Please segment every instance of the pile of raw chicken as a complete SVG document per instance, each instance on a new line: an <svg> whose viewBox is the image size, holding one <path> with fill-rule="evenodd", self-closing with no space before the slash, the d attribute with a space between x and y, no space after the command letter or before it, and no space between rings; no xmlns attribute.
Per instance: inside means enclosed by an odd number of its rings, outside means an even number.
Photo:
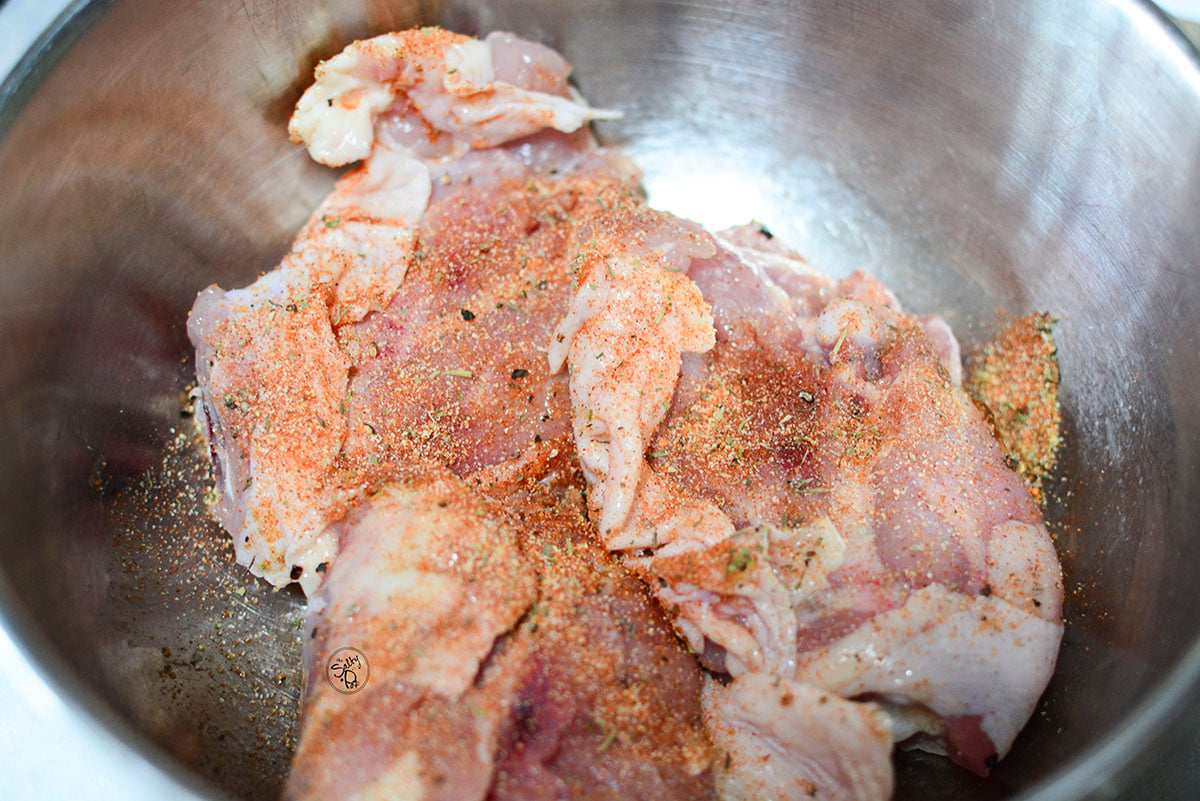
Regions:
<svg viewBox="0 0 1200 801"><path fill-rule="evenodd" d="M291 121L290 132L322 164L357 164L311 217L280 266L244 289L201 292L189 320L219 501L215 510L249 570L277 586L298 581L308 595L305 696L300 738L286 799L887 799L893 790L892 744L931 750L983 775L1007 752L1051 676L1062 632L1060 566L1038 509L962 388L958 344L942 320L906 315L891 292L865 273L831 281L754 225L714 233L645 205L634 166L593 142L586 124L616 115L590 108L566 84L570 65L548 48L501 33L482 40L424 28L358 42L319 66ZM369 681L352 694L325 680L331 654L348 646L369 658Z"/></svg>

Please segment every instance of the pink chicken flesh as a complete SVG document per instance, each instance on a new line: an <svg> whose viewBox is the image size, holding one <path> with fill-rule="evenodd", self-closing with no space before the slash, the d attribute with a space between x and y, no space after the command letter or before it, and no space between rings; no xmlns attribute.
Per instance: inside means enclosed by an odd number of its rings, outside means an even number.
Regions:
<svg viewBox="0 0 1200 801"><path fill-rule="evenodd" d="M574 132L589 119L606 115L568 97L565 62L538 46L496 33L485 42L431 28L359 41L317 68L317 82L303 95L289 129L319 161L333 165L371 156L344 176L314 214L279 267L245 289L226 291L213 286L201 293L189 316L188 333L197 350L197 370L218 488L217 516L233 535L237 556L252 572L279 586L298 579L308 592L319 584L318 567L332 559L336 547L327 530L359 497L364 483L344 458L347 446L362 436L364 422L353 414L354 379L365 360L379 357L379 342L359 342L355 325L379 326L371 317L389 308L393 338L403 338L405 326L421 325L438 288L458 283L451 274L424 275L434 292L411 291L397 299L409 270L423 262L425 236L451 237L455 218L497 211L497 198L477 189L473 209L457 209L450 198L464 181L483 180L508 190L534 174L520 159L542 158L539 169L556 169L555 158L572 158L579 150L559 141L541 148L521 140L543 130ZM496 218L495 240L501 245L537 212L523 203ZM512 85L503 78L525 79L550 92ZM506 151L474 149L503 142L513 143ZM451 379L465 367L449 367ZM500 282L521 280L506 274Z"/></svg>
<svg viewBox="0 0 1200 801"><path fill-rule="evenodd" d="M886 799L892 792L891 748L898 742L942 753L981 775L1006 753L1051 675L1062 633L1060 565L1038 511L963 391L957 342L944 321L904 314L893 293L865 274L829 280L753 225L716 234L644 205L631 165L592 143L585 123L614 114L591 109L567 89L568 64L550 49L500 33L480 41L430 28L360 41L321 65L289 128L317 160L333 165L361 160L316 212L279 268L243 290L201 292L189 320L218 497L215 513L233 536L239 561L276 586L298 580L310 596L307 688L301 738L286 796L299 799L352 790L361 798L767 798ZM360 694L335 693L323 676L329 655L350 644L371 655L371 678ZM679 649L672 626L695 656Z"/></svg>
<svg viewBox="0 0 1200 801"><path fill-rule="evenodd" d="M653 791L655 797L688 801L714 797L700 707L701 675L640 583L588 539L587 524L574 508L558 503L538 487L507 487L502 498L493 498L445 471L431 470L388 484L333 528L343 546L307 613L307 686L300 740L285 799L340 797L403 799L622 799ZM327 674L330 657L355 642L370 666L359 669L352 693ZM519 496L519 514L507 512Z"/></svg>
<svg viewBox="0 0 1200 801"><path fill-rule="evenodd" d="M645 420L627 436L648 445L621 477L622 502L612 502L607 475L589 476L604 542L629 556L676 618L678 628L710 669L733 676L733 690L715 693L710 708L743 788L762 781L759 738L787 741L794 716L745 716L750 690L738 685L744 676L766 675L866 703L889 717L893 739L945 754L982 775L1008 750L1053 671L1062 631L1060 568L1041 516L957 379L956 347L940 320L921 320L903 313L891 292L863 273L835 282L816 274L758 230L742 227L716 237L709 256L699 250L681 267L711 307L716 343L711 350L684 355L664 421ZM662 395L661 377L647 374L632 387L627 376L576 372L616 340L592 317L598 335L571 341L572 385L588 386L591 417L609 420L636 413L627 398ZM836 783L839 771L816 761L807 781L829 798L871 798L891 781ZM664 360L679 351L677 329L662 324L660 333L639 331L641 341L660 341ZM862 763L891 768L867 751L890 750L890 741L863 737ZM642 223L611 217L615 240ZM614 436L607 446L614 455L625 448ZM576 439L587 442L590 432L576 424Z"/></svg>

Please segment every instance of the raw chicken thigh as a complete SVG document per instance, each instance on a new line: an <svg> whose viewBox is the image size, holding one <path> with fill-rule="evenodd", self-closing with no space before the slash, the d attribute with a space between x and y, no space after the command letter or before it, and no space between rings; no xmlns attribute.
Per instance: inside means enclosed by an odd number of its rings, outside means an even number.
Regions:
<svg viewBox="0 0 1200 801"><path fill-rule="evenodd" d="M196 342L204 408L221 498L218 513L243 547L238 554L254 569L285 560L264 576L280 585L296 579L310 592L303 724L286 797L624 799L648 790L665 799L714 798L710 748L701 710L702 673L640 581L591 540L572 454L566 376L550 376L544 352L572 289L565 252L573 210L610 185L631 186L637 175L622 158L596 149L587 133L544 132L485 149L451 148L439 154L397 143L403 133L394 108L380 114L379 135L411 155L428 176L428 195L410 238L401 282L378 270L375 288L386 285L389 301L361 316L338 306L336 288L318 284L283 299L276 285L297 255L244 291L205 290L193 311L190 330ZM501 35L491 37L498 66L537 86L565 93L566 64L539 46ZM345 647L358 648L370 674L358 665L352 694L327 679L331 659ZM352 217L328 200L296 242L341 230ZM338 186L336 199L355 175L370 174L380 149ZM361 231L391 236L394 227L369 219ZM314 537L321 547L307 561L297 556ZM287 440L273 435L284 421L292 426Z"/></svg>
<svg viewBox="0 0 1200 801"><path fill-rule="evenodd" d="M337 165L370 155L362 165L348 173L309 221L280 267L245 289L226 292L214 286L201 293L189 316L189 335L197 350L197 370L219 497L217 516L233 536L239 562L277 586L298 579L308 592L319 584L316 568L333 557L335 545L327 530L359 496L362 483L342 469L343 445L361 434L346 405L354 390L349 383L365 357L345 330L389 306L398 325L421 325L425 303L410 309L393 302L410 267L424 258L418 240L430 201L454 192L434 193L432 186L482 178L513 190L527 175L522 159L571 157L572 147L559 143L472 155L472 148L516 140L546 129L573 131L595 116L612 116L567 98L567 65L544 48L498 34L483 42L436 29L421 29L356 43L317 69L317 81L302 97L290 129L322 163ZM513 232L539 212L524 204L497 222L499 236ZM556 94L507 84L495 73L498 66ZM478 200L471 212L492 214L500 204L498 195ZM457 209L432 210L443 220L440 236L450 235ZM432 275L425 280L457 286L455 277Z"/></svg>
<svg viewBox="0 0 1200 801"><path fill-rule="evenodd" d="M958 382L956 348L943 323L906 316L889 290L862 273L834 282L814 273L762 233L745 227L721 234L705 249L694 246L672 275L687 274L711 309L716 344L680 356L679 329L660 317L657 329L638 329L640 356L657 343L660 360L682 370L632 378L593 368L597 354L630 341L602 312L586 320L568 342L573 400L587 392L587 418L607 426L608 463L631 458L633 466L590 472L591 501L608 548L626 553L674 615L679 629L710 669L734 678L730 685L710 687L705 703L717 744L728 753L731 776L722 775L724 797L880 798L891 792L890 744L899 740L942 753L982 775L1008 750L1052 673L1062 632L1060 569L1040 514ZM857 772L845 770L845 749L827 747L837 735L826 727L861 729L853 741ZM670 409L657 417L643 416L629 398L661 397L672 390ZM610 241L639 236L643 222L611 216ZM582 458L595 439L576 402L575 431ZM593 264L597 272L638 249L609 248ZM648 316L658 303L640 292L632 296ZM859 702L859 712L838 697Z"/></svg>
<svg viewBox="0 0 1200 801"><path fill-rule="evenodd" d="M885 799L892 793L891 749L898 742L943 753L970 770L986 774L1025 723L1052 672L1062 631L1060 567L1039 512L964 392L957 342L943 320L906 315L892 293L866 274L827 279L754 225L715 234L645 205L631 164L594 144L584 125L615 114L591 109L567 87L568 64L547 48L501 33L479 40L425 28L358 42L320 66L288 129L318 161L334 166L359 161L312 217L279 268L243 290L201 292L189 320L221 521L233 536L238 560L278 587L297 580L310 597L302 735L285 797L448 799L566 798ZM325 679L332 656L350 646L370 657L370 678L347 694Z"/></svg>
<svg viewBox="0 0 1200 801"><path fill-rule="evenodd" d="M536 573L522 558L516 532L497 516L480 511L480 502L450 477L388 485L334 528L345 542L320 592L310 602L306 626L311 635L306 648L308 682L301 738L285 796L293 798L321 798L354 788L359 798L482 798L489 785L500 727L509 710L516 677L489 656L501 636L515 628L536 597ZM361 649L351 682L326 681L327 661L343 646Z"/></svg>
<svg viewBox="0 0 1200 801"><path fill-rule="evenodd" d="M715 797L700 706L701 675L640 583L590 540L587 524L574 508L557 502L539 488L504 485L503 497L491 498L448 473L437 470L387 485L333 528L344 545L310 606L306 624L308 681L299 746L284 798L488 799L626 799L651 791L656 798L688 800ZM358 665L356 693L324 677L331 653L356 643L369 667Z"/></svg>

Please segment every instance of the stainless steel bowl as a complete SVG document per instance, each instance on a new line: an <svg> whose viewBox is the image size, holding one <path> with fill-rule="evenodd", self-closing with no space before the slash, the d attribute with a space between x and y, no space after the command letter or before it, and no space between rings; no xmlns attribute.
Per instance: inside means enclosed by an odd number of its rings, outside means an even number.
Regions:
<svg viewBox="0 0 1200 801"><path fill-rule="evenodd" d="M625 121L600 127L602 139L624 145L643 166L652 201L715 225L756 217L832 273L867 266L891 284L911 309L946 313L969 346L986 338L999 311L1059 313L1067 444L1051 516L1066 566L1068 627L1057 674L1038 712L1012 754L985 783L933 758L899 757L899 799L1193 797L1200 729L1200 531L1200 225L1200 69L1196 55L1148 4L1128 0L707 2L688 0L234 2L163 5L152 0L77 3L0 89L0 601L4 627L59 693L100 719L133 771L154 770L200 794L270 799L286 769L298 698L297 594L267 590L234 566L223 535L204 513L205 469L185 409L192 369L183 321L197 291L211 282L239 286L273 264L333 178L286 141L285 120L316 63L356 37L432 21L472 33L502 27L551 43L575 63L578 85L596 104L626 109Z"/></svg>

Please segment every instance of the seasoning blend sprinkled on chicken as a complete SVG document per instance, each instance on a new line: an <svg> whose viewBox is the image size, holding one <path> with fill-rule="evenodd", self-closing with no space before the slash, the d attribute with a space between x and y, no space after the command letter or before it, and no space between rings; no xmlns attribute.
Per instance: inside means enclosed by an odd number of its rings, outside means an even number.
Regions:
<svg viewBox="0 0 1200 801"><path fill-rule="evenodd" d="M726 244L710 257L692 261L688 273L712 308L717 343L709 352L685 357L670 409L655 434L623 529L599 531L610 547L626 552L675 615L677 626L711 670L734 678L730 685L711 684L704 701L714 739L727 756L719 787L725 798L883 798L890 794L892 741L946 754L981 775L1007 752L1050 677L1061 637L1061 575L1056 555L1036 507L958 382L957 348L942 322L904 315L892 293L862 273L837 282L820 278L762 234L740 228L719 237ZM839 735L825 726L859 730L851 752L827 747ZM607 400L617 405L662 378L643 374L641 384ZM671 330L658 337L642 332L643 341L659 341L667 359L675 352ZM788 257L797 265L792 279L772 280ZM633 413L601 407L594 414L609 417Z"/></svg>
<svg viewBox="0 0 1200 801"><path fill-rule="evenodd" d="M475 149L511 141L548 129L571 132L596 117L613 117L566 97L567 64L549 51L497 33L484 42L430 27L355 43L317 69L317 82L303 95L288 130L320 162L334 166L365 158L362 165L348 173L309 221L281 266L243 290L225 291L213 286L202 293L189 317L189 335L197 350L197 368L219 494L218 517L235 536L238 560L278 587L298 578L308 592L317 587L316 567L332 558L336 545L324 530L346 511L346 493L330 489L327 479L350 432L345 400L353 359L338 343L338 331L390 305L413 261L418 229L431 197L433 172L444 178L453 161ZM519 77L550 92L514 86L504 78ZM508 51L530 50L530 62Z"/></svg>
<svg viewBox="0 0 1200 801"><path fill-rule="evenodd" d="M265 295L290 262L244 291L206 290L191 319L214 460L223 477L218 512L253 568L283 564L266 575L279 585L298 579L310 595L302 733L285 797L494 798L629 798L643 791L680 801L715 797L701 704L702 674L643 585L591 539L580 505L583 483L573 465L567 381L546 369L545 348L566 307L571 287L566 248L573 235L572 211L609 191L634 198L636 174L623 158L597 149L587 133L540 132L492 147L470 147L418 125L407 94L377 114L371 156L353 175L371 175L377 161L399 152L429 178L405 251L391 249L387 268L364 269L368 289L390 293L363 314L337 309L335 289L293 304L231 305L240 293ZM488 39L497 80L512 80L511 90L567 98L567 63L542 46L496 33ZM335 244L354 215L335 205L348 176L300 235L297 251L313 237ZM370 670L351 694L325 680L331 659L345 647L359 649ZM324 404L297 403L282 390L311 386L325 393ZM263 421L278 415L296 426L288 443L275 439ZM391 238L393 227L369 219L354 236ZM402 35L419 43L464 40L430 29ZM266 529L256 522L274 509L303 511ZM289 337L288 358L275 358L274 335ZM313 531L321 548L302 561ZM310 366L322 358L333 368L322 374ZM221 393L237 393L234 406L220 402ZM385 182L372 191L404 189ZM294 458L319 451L320 461Z"/></svg>
<svg viewBox="0 0 1200 801"><path fill-rule="evenodd" d="M957 342L943 320L906 315L892 293L865 273L831 281L752 225L716 234L645 205L629 162L595 145L584 125L615 114L591 109L568 89L569 65L550 49L501 33L480 41L430 28L359 41L320 66L288 129L318 161L335 166L360 161L315 213L278 269L243 290L205 289L189 319L219 500L215 512L234 538L238 560L278 587L297 580L311 597L303 732L286 795L297 800L339 794L417 799L554 798L887 799L894 742L942 752L969 769L986 774L1026 722L1053 668L1062 631L1060 566L1037 509L964 392ZM371 679L361 692L343 694L322 679L331 655L351 646L370 656Z"/></svg>
<svg viewBox="0 0 1200 801"><path fill-rule="evenodd" d="M284 797L291 800L336 797L408 799L634 798L644 792L681 801L714 797L708 750L701 722L701 675L639 583L588 538L586 521L536 488L507 488L503 498L493 498L445 472L432 471L424 477L388 485L335 526L345 545L309 606L306 693L299 746ZM360 666L352 694L325 676L330 655L355 642L370 665ZM521 517L505 513L514 494L521 495Z"/></svg>

